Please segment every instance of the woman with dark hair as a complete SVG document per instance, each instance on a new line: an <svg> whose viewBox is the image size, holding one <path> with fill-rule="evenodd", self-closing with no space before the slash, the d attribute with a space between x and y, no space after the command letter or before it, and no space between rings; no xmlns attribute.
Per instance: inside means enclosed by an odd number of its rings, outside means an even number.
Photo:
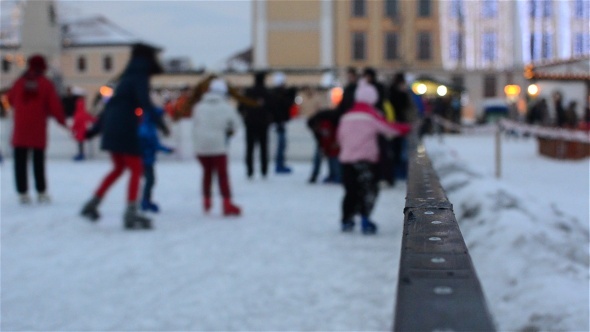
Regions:
<svg viewBox="0 0 590 332"><path fill-rule="evenodd" d="M59 97L51 81L44 75L47 68L45 58L40 55L33 55L28 60L28 66L26 71L14 84L7 95L9 104L14 108L14 129L12 137L12 144L14 148L14 161L16 185L21 204L29 204L31 200L28 194L27 173L27 165L28 155L32 152L35 183L39 202L49 202L50 198L46 192L45 163L45 151L47 143L47 119L51 114L62 126L66 127L64 111Z"/></svg>
<svg viewBox="0 0 590 332"><path fill-rule="evenodd" d="M133 46L130 62L119 79L113 95L107 103L96 124L86 133L87 139L98 133L102 133L101 148L110 152L113 168L102 181L92 197L83 207L81 214L92 221L99 220L98 206L108 190L123 173L127 169L131 172L127 195L127 208L124 214L124 228L129 229L148 229L152 227L151 220L139 214L137 205L140 181L143 172L138 128L140 123L140 118L145 112L151 119L156 119L158 127L167 135L168 131L150 99L150 89L149 84L150 76L164 71L156 59L156 49L150 46L142 44L137 44Z"/></svg>

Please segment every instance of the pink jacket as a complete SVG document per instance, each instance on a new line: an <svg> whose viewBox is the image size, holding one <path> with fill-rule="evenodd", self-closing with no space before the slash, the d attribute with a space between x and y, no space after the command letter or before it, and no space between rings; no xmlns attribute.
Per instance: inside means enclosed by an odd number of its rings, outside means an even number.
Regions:
<svg viewBox="0 0 590 332"><path fill-rule="evenodd" d="M403 124L388 123L382 115L375 110L372 106L362 103L355 103L351 110L344 114L340 121L337 133L337 138L341 148L339 156L339 160L343 163L352 163L362 161L366 161L376 163L379 159L379 151L377 138L379 134L386 136L393 137L407 134L410 130L410 126Z"/></svg>

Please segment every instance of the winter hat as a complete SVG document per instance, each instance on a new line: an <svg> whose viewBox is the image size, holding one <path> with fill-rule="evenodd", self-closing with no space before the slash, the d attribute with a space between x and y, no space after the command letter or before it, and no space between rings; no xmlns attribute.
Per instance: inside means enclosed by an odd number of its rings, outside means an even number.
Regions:
<svg viewBox="0 0 590 332"><path fill-rule="evenodd" d="M368 83L363 79L358 81L359 82L355 92L355 102L365 103L370 105L374 105L378 99L378 93L375 87Z"/></svg>
<svg viewBox="0 0 590 332"><path fill-rule="evenodd" d="M228 89L227 85L224 80L217 78L211 81L209 85L209 92L223 95L227 94Z"/></svg>
<svg viewBox="0 0 590 332"><path fill-rule="evenodd" d="M273 76L273 82L275 86L280 86L284 85L286 81L286 77L284 73L282 72L276 72Z"/></svg>
<svg viewBox="0 0 590 332"><path fill-rule="evenodd" d="M46 61L44 57L40 54L36 54L29 57L28 62L28 69L33 72L40 73L42 73L46 71L47 67Z"/></svg>

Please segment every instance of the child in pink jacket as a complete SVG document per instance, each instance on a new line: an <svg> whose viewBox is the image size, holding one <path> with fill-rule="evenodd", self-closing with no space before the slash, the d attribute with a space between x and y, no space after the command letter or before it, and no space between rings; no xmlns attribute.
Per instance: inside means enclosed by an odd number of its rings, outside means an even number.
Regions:
<svg viewBox="0 0 590 332"><path fill-rule="evenodd" d="M388 123L385 119L373 106L378 98L378 92L374 87L361 79L355 92L355 104L341 119L337 133L337 137L340 147L339 159L342 165L342 180L345 190L345 194L342 204L342 232L352 232L355 226L354 217L358 212L361 216L361 226L363 234L375 234L377 230L377 225L369 219L378 195L377 176L376 170L379 159L379 150L377 138L379 134L391 137L405 135L411 130L409 125Z"/></svg>

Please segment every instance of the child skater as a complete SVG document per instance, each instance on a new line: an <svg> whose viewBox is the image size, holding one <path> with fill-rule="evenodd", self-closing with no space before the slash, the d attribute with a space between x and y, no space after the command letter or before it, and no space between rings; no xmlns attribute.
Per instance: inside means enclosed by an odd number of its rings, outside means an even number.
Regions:
<svg viewBox="0 0 590 332"><path fill-rule="evenodd" d="M156 152L161 151L169 154L175 151L173 149L162 145L159 140L156 126L157 122L157 119L153 119L149 114L143 114L142 118L142 122L139 127L139 135L142 154L144 182L144 187L141 207L142 211L159 212L159 206L152 201L152 190L155 183L155 172ZM157 117L162 117L164 111L159 108L155 108Z"/></svg>
<svg viewBox="0 0 590 332"><path fill-rule="evenodd" d="M85 159L84 144L85 134L90 124L96 122L96 118L87 112L85 105L85 101L83 97L78 97L76 100L74 117L73 121L72 130L74 137L78 144L78 154L72 159L75 161L81 161Z"/></svg>
<svg viewBox="0 0 590 332"><path fill-rule="evenodd" d="M204 211L209 212L212 205L211 194L212 176L217 175L221 194L223 199L223 216L237 216L241 214L241 209L232 203L230 186L227 166L228 138L242 121L236 108L230 104L226 97L228 90L227 84L222 79L216 78L211 81L207 92L199 103L195 105L192 114L194 146L197 158L203 167L202 190Z"/></svg>
<svg viewBox="0 0 590 332"><path fill-rule="evenodd" d="M346 192L342 202L342 220L341 229L344 233L353 231L355 224L353 217L359 212L361 216L361 228L363 234L375 234L377 230L377 225L369 219L378 195L377 176L377 166L379 157L378 138L379 134L391 137L408 134L411 126L402 124L388 123L385 119L373 106L379 97L376 89L364 80L360 80L355 92L355 103L352 108L342 116L337 132L337 137L340 147L339 159L342 164L342 181Z"/></svg>

